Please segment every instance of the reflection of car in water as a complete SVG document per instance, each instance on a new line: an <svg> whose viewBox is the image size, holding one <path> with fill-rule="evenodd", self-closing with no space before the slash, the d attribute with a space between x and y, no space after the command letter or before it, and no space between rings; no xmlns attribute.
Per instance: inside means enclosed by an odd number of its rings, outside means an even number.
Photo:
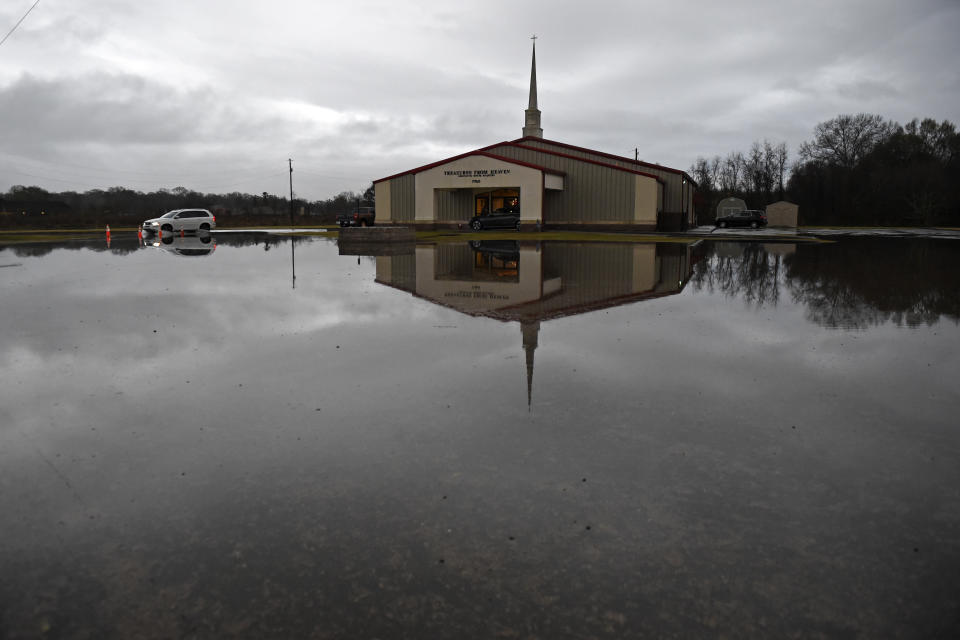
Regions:
<svg viewBox="0 0 960 640"><path fill-rule="evenodd" d="M511 228L520 229L520 214L518 205L514 204L500 208L491 213L483 213L476 215L470 220L469 225L472 229L477 231L489 228Z"/></svg>
<svg viewBox="0 0 960 640"><path fill-rule="evenodd" d="M484 274L500 279L505 278L513 280L519 275L519 262L520 258L519 243L515 241L503 240L505 241L471 241L469 244L474 253L474 275Z"/></svg>
<svg viewBox="0 0 960 640"><path fill-rule="evenodd" d="M479 241L475 240L468 243L475 252L498 257L502 259L515 260L519 259L519 242L511 240L489 240Z"/></svg>
<svg viewBox="0 0 960 640"><path fill-rule="evenodd" d="M181 209L169 211L159 218L146 220L142 225L143 231L150 233L178 231L209 231L216 228L215 218L211 212L205 209Z"/></svg>
<svg viewBox="0 0 960 640"><path fill-rule="evenodd" d="M186 257L193 257L206 256L212 254L216 248L216 243L213 237L209 234L203 234L196 236L166 236L157 239L153 242L145 244L146 246L158 248L175 255Z"/></svg>

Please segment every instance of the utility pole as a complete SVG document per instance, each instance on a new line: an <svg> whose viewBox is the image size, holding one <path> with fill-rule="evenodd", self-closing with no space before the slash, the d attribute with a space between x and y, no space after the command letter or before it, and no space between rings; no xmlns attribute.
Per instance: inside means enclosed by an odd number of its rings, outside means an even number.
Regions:
<svg viewBox="0 0 960 640"><path fill-rule="evenodd" d="M291 230L294 226L294 207L292 181L292 159L288 158L289 172L290 196L290 218ZM295 271L295 244L296 238L292 236L290 237L291 247L291 262L292 288L295 289L295 282L296 278Z"/></svg>
<svg viewBox="0 0 960 640"><path fill-rule="evenodd" d="M639 152L638 148L639 147L635 148L635 162L638 162L639 160Z"/></svg>
<svg viewBox="0 0 960 640"><path fill-rule="evenodd" d="M289 173L290 195L290 222L292 228L294 225L294 204L293 199L292 176L292 159L288 159L289 167Z"/></svg>

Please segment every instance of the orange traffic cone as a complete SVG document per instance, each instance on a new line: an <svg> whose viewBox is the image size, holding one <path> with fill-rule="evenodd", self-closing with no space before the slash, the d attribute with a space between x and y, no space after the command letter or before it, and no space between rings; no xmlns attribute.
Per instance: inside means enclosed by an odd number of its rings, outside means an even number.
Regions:
<svg viewBox="0 0 960 640"><path fill-rule="evenodd" d="M110 240L110 236L111 234L109 225L106 225L106 237L108 241Z"/></svg>

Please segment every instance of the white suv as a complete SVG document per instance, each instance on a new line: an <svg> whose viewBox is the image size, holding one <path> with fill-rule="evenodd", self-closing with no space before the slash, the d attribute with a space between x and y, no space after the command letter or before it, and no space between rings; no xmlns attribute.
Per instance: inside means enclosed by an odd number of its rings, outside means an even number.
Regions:
<svg viewBox="0 0 960 640"><path fill-rule="evenodd" d="M167 212L162 217L146 220L142 225L142 231L155 233L159 231L169 232L174 231L209 231L215 229L216 225L215 218L211 212L205 209L179 209Z"/></svg>

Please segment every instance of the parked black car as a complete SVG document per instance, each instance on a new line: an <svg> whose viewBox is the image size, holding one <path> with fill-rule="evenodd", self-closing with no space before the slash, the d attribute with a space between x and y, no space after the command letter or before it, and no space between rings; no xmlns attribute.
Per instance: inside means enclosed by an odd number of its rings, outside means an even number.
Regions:
<svg viewBox="0 0 960 640"><path fill-rule="evenodd" d="M520 226L520 214L518 210L512 210L508 208L502 208L488 214L475 215L470 221L469 225L473 230L477 231L490 228L516 228L519 232Z"/></svg>
<svg viewBox="0 0 960 640"><path fill-rule="evenodd" d="M717 217L715 221L715 226L722 228L738 226L756 228L767 225L767 219L763 211L746 209L722 216Z"/></svg>

